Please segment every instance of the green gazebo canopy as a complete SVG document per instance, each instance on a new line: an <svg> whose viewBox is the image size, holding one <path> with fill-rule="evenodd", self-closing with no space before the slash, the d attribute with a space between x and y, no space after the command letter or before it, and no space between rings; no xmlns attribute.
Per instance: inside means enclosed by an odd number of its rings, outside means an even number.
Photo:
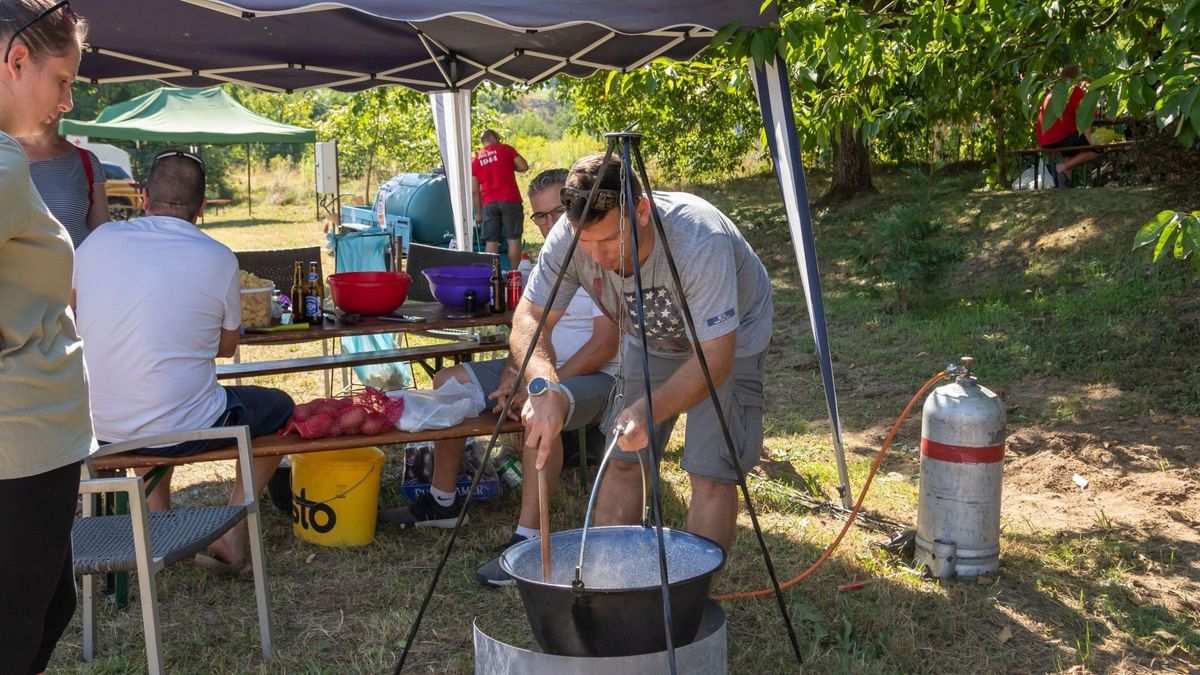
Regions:
<svg viewBox="0 0 1200 675"><path fill-rule="evenodd" d="M64 134L122 140L198 144L280 143L307 143L316 141L316 131L273 121L249 111L219 88L193 89L169 88L164 87L125 102L107 106L92 122L62 119L59 131Z"/></svg>

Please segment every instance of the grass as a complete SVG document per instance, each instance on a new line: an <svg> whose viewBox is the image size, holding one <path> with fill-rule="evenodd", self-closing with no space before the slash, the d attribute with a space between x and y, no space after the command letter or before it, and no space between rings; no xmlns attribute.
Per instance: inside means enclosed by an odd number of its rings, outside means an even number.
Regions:
<svg viewBox="0 0 1200 675"><path fill-rule="evenodd" d="M880 194L839 209L817 212L816 232L830 337L854 486L865 480L869 455L910 395L927 377L961 354L973 354L983 383L998 391L1022 391L1041 382L1062 384L1035 404L1009 408L1010 434L1040 425L1066 429L1092 424L1098 409L1107 422L1200 414L1200 308L1195 280L1178 264L1153 269L1128 246L1140 222L1158 210L1162 196L1151 188L1125 188L1033 193L981 193L969 175L917 183L898 173L879 172ZM809 673L901 673L1182 672L1198 667L1200 610L1195 598L1174 598L1196 590L1195 548L1154 528L1124 526L1109 504L1099 504L1094 520L1051 529L1033 515L1005 516L1000 574L984 583L932 583L875 549L880 533L856 528L822 569L786 594ZM176 565L159 578L169 672L389 672L447 538L445 532L380 530L373 545L349 550L324 549L294 539L288 516L266 508L266 542L278 641L275 661L260 664L251 585ZM749 482L777 569L787 578L812 563L836 533L842 517L809 507L799 496L833 498L836 480L823 393L789 236L774 181L762 177L689 187L731 214L771 270L777 312L767 384L767 461ZM503 639L528 640L516 591L480 589L471 575L512 528L518 500L514 494L474 507L412 650L409 673L472 673L471 621ZM865 274L854 259L876 214L896 204L916 205L944 224L944 236L961 247L964 257L908 309L900 309L888 285ZM208 219L206 231L237 250L311 245L323 239L312 207L272 205L256 199L254 220L234 207ZM729 618L730 672L793 672L796 668L774 600L725 602ZM98 660L90 667L79 662L80 627L74 620L52 662L52 672L135 673L145 669L137 604L128 609L102 608ZM870 512L909 524L916 513L919 426L908 422L866 501ZM742 515L736 545L717 592L757 589L767 581L749 521ZM227 495L230 467L205 465L177 473L175 486L180 503ZM663 467L666 520L681 525L688 496L686 476L677 469L682 437L677 429ZM554 529L578 527L587 494L565 488L552 505ZM324 386L319 374L266 378L301 398L319 395ZM246 359L315 353L319 346L256 348ZM395 457L386 465L381 503L398 503ZM1195 470L1194 454L1185 448L1170 458ZM1120 393L1109 399L1089 393L1103 385ZM840 592L838 585L867 581L863 590Z"/></svg>

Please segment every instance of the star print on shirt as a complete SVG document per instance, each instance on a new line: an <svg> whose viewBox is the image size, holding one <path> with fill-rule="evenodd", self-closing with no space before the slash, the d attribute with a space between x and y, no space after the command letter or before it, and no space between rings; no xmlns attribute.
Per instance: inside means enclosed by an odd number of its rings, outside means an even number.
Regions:
<svg viewBox="0 0 1200 675"><path fill-rule="evenodd" d="M683 322L670 290L664 287L655 287L644 290L645 301L646 337L650 340L677 340L684 337ZM629 332L636 335L638 331L638 321L636 293L632 291L623 293L626 311L629 322Z"/></svg>

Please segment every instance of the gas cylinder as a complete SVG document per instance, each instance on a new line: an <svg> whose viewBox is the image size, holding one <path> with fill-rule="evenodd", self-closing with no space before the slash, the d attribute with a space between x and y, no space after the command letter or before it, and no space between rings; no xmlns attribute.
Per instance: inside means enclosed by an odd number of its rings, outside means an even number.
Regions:
<svg viewBox="0 0 1200 675"><path fill-rule="evenodd" d="M954 382L936 388L928 397L923 406L920 470L920 483L916 543L916 561L935 577L974 577L998 569L1002 476L1005 441L1005 410L997 395L979 384L971 372L973 359L964 356L958 364L952 364L947 370Z"/></svg>

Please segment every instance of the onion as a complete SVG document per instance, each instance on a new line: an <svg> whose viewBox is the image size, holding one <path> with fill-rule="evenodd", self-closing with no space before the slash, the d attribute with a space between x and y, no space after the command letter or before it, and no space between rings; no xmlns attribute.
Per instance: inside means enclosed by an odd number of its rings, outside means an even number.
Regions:
<svg viewBox="0 0 1200 675"><path fill-rule="evenodd" d="M368 415L361 427L361 433L364 435L376 435L384 432L391 426L385 413L373 412Z"/></svg>

